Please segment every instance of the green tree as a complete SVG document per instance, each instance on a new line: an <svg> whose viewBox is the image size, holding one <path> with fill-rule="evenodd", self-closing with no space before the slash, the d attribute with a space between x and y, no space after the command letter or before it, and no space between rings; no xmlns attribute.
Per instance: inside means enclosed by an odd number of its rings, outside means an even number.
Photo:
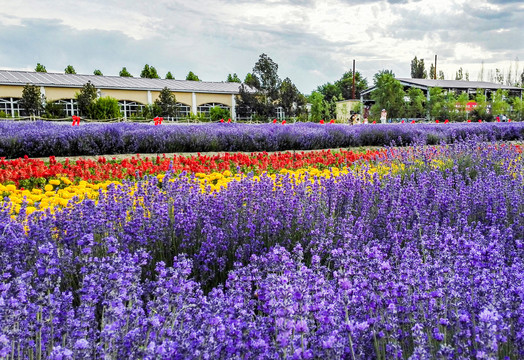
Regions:
<svg viewBox="0 0 524 360"><path fill-rule="evenodd" d="M413 118L420 118L425 117L425 104L426 98L422 90L417 88L409 88L408 93L409 100L407 104L407 116Z"/></svg>
<svg viewBox="0 0 524 360"><path fill-rule="evenodd" d="M222 119L226 119L230 118L230 111L219 106L215 106L209 110L210 121L218 121Z"/></svg>
<svg viewBox="0 0 524 360"><path fill-rule="evenodd" d="M126 68L127 67L123 67L121 71L119 72L119 76L124 77L133 77L128 71Z"/></svg>
<svg viewBox="0 0 524 360"><path fill-rule="evenodd" d="M186 80L193 81L200 81L199 77L196 75L191 71L190 70L186 77Z"/></svg>
<svg viewBox="0 0 524 360"><path fill-rule="evenodd" d="M43 109L41 91L40 93L40 88L34 85L26 84L23 89L22 93L22 97L19 102L21 107L24 108L27 113L32 117L36 115L40 115L41 110Z"/></svg>
<svg viewBox="0 0 524 360"><path fill-rule="evenodd" d="M411 62L411 78L427 78L427 73L425 69L424 59L422 59L418 60L416 56L415 57Z"/></svg>
<svg viewBox="0 0 524 360"><path fill-rule="evenodd" d="M47 73L46 67L43 65L39 63L37 63L35 70L37 72Z"/></svg>
<svg viewBox="0 0 524 360"><path fill-rule="evenodd" d="M335 82L335 85L340 89L340 93L343 99L352 99L353 95L352 92L353 74L352 70L344 73L340 79ZM364 78L360 72L356 71L355 74L355 98L360 98L360 93L368 88L367 80Z"/></svg>
<svg viewBox="0 0 524 360"><path fill-rule="evenodd" d="M147 64L146 64L143 69L140 75L141 78L149 78L151 79L156 78L160 78L158 74L156 69L152 66L150 66Z"/></svg>
<svg viewBox="0 0 524 360"><path fill-rule="evenodd" d="M241 117L248 117L254 114L259 114L263 112L264 104L260 101L260 97L258 92L257 92L256 88L252 87L246 83L243 83L239 88L239 94L237 97L237 114Z"/></svg>
<svg viewBox="0 0 524 360"><path fill-rule="evenodd" d="M167 79L174 80L175 78L169 70L165 77L165 79Z"/></svg>
<svg viewBox="0 0 524 360"><path fill-rule="evenodd" d="M161 91L159 95L158 99L155 100L155 104L159 107L161 111L160 115L164 117L172 117L172 118L176 117L177 111L176 98L175 96L168 87L164 87Z"/></svg>
<svg viewBox="0 0 524 360"><path fill-rule="evenodd" d="M372 99L376 102L372 109L373 114L380 112L380 109L385 109L388 113L388 117L395 118L403 116L404 106L404 99L405 93L400 82L394 78L394 74L390 71L382 71L374 75L375 89L372 94Z"/></svg>
<svg viewBox="0 0 524 360"><path fill-rule="evenodd" d="M430 68L429 78L431 79L435 79L437 78L436 75L435 67L433 63L431 63Z"/></svg>
<svg viewBox="0 0 524 360"><path fill-rule="evenodd" d="M506 90L499 89L493 94L492 103L492 113L493 115L506 114L508 113L510 109L510 104L504 99L508 98L508 91Z"/></svg>
<svg viewBox="0 0 524 360"><path fill-rule="evenodd" d="M48 118L63 118L65 117L65 113L62 105L57 102L46 102L45 107L45 117Z"/></svg>
<svg viewBox="0 0 524 360"><path fill-rule="evenodd" d="M323 94L317 91L313 91L311 95L308 97L308 101L311 105L311 121L317 122L323 119L329 119L329 108L328 104L325 100Z"/></svg>
<svg viewBox="0 0 524 360"><path fill-rule="evenodd" d="M65 74L76 74L76 72L73 66L72 65L68 65L65 69L65 71L64 69Z"/></svg>
<svg viewBox="0 0 524 360"><path fill-rule="evenodd" d="M523 120L524 116L524 100L519 97L514 97L512 102L513 112L515 117L520 120Z"/></svg>
<svg viewBox="0 0 524 360"><path fill-rule="evenodd" d="M281 83L280 90L280 105L283 109L287 117L293 117L297 114L298 110L301 106L305 105L304 98L289 78L287 78Z"/></svg>
<svg viewBox="0 0 524 360"><path fill-rule="evenodd" d="M97 69L95 69L93 73L95 75L99 76L103 76L103 72L102 74L101 70Z"/></svg>
<svg viewBox="0 0 524 360"><path fill-rule="evenodd" d="M249 86L256 89L260 88L260 84L257 78L251 73L247 73L245 78L244 83Z"/></svg>
<svg viewBox="0 0 524 360"><path fill-rule="evenodd" d="M484 121L492 121L493 115L488 112L488 104L487 97L483 89L477 89L475 98L476 106L474 110L469 114L469 117L474 120L480 119Z"/></svg>
<svg viewBox="0 0 524 360"><path fill-rule="evenodd" d="M97 97L97 92L95 87L89 80L82 88L79 93L76 94L77 103L80 115L83 116L91 116L91 107L93 103Z"/></svg>
<svg viewBox="0 0 524 360"><path fill-rule="evenodd" d="M455 80L463 80L464 76L463 74L463 70L461 66L458 71L456 73Z"/></svg>
<svg viewBox="0 0 524 360"><path fill-rule="evenodd" d="M434 118L439 118L443 111L445 111L444 106L445 108L445 95L442 88L436 87L429 89L430 96L428 106L428 108L431 118L436 119Z"/></svg>
<svg viewBox="0 0 524 360"><path fill-rule="evenodd" d="M228 74L227 81L228 82L234 82L241 83L241 81L237 75L236 73L232 74L234 75Z"/></svg>
<svg viewBox="0 0 524 360"><path fill-rule="evenodd" d="M441 70L439 70L439 74L438 79L441 80L445 80L445 76L443 71Z"/></svg>
<svg viewBox="0 0 524 360"><path fill-rule="evenodd" d="M280 79L278 76L278 65L269 57L264 53L260 55L259 60L255 63L252 74L258 81L259 86L258 88L264 97L265 103L269 108L274 108L270 105L279 98Z"/></svg>
<svg viewBox="0 0 524 360"><path fill-rule="evenodd" d="M94 100L90 107L90 117L93 119L115 119L121 117L121 112L119 104L117 99L107 96L109 97L101 97Z"/></svg>
<svg viewBox="0 0 524 360"><path fill-rule="evenodd" d="M334 84L328 83L322 85L317 87L317 91L321 93L324 97L324 101L326 105L326 111L325 118L336 118L336 102L342 98L342 93L339 87Z"/></svg>

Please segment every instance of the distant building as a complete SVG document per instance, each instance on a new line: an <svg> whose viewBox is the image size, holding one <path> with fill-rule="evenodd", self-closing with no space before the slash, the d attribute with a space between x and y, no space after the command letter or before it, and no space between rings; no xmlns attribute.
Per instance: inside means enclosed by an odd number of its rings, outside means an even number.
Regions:
<svg viewBox="0 0 524 360"><path fill-rule="evenodd" d="M27 84L39 86L42 94L48 102L62 104L65 116L79 115L76 100L76 95L85 84L89 81L94 85L101 97L110 96L117 99L120 105L124 119L138 114L145 105L153 104L164 87L168 87L176 97L180 118L187 117L191 114L208 114L210 109L217 106L230 110L232 119L236 119L236 97L239 93L240 83L226 82L212 82L126 77L33 72L29 71L22 71L0 70L0 112L5 112L8 116L13 117L24 115L24 110L19 104L23 88Z"/></svg>
<svg viewBox="0 0 524 360"><path fill-rule="evenodd" d="M476 94L478 88L486 91L488 98L490 98L492 93L496 92L498 89L507 90L511 96L519 96L522 98L523 89L518 87L508 86L495 83L480 81L448 80L446 80L403 78L396 78L404 87L405 90L412 87L421 89L429 100L429 88L441 88L447 91L462 92L466 92L469 94ZM369 99L370 95L377 87L373 86L361 92L361 101L364 103L372 103L373 101Z"/></svg>

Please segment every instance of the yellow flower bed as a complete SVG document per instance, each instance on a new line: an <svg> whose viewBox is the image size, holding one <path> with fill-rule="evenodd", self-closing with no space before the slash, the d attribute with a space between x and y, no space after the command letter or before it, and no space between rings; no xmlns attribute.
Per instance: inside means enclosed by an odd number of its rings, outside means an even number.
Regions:
<svg viewBox="0 0 524 360"><path fill-rule="evenodd" d="M72 204L71 200L75 198L75 202L79 202L87 198L96 200L99 196L99 190L106 191L107 187L112 184L119 186L121 182L109 181L98 183L89 183L81 180L78 185L72 184L70 180L66 178L50 180L43 189L21 190L12 184L4 185L0 184L0 194L7 196L12 204L12 214L15 215L19 213L24 202L27 204L26 214L30 214L36 211L44 211L48 209L53 212ZM380 165L375 167L366 168L366 170L345 168L341 169L335 167L328 169L321 170L314 168L305 168L294 170L281 169L279 173L283 175L288 175L295 185L307 180L312 183L319 182L323 179L335 178L353 171L367 178L375 173L382 176L390 172L399 170L395 164L391 167ZM241 181L249 177L245 174L232 174L229 170L222 173L215 172L210 174L197 173L193 174L203 193L214 193L226 188L231 181ZM260 175L250 176L251 181L260 181L261 177L270 177L275 183L275 188L282 186L282 180L277 178L277 174L269 174L264 172ZM155 176L161 184L164 180L165 174ZM129 191L132 195L134 190Z"/></svg>

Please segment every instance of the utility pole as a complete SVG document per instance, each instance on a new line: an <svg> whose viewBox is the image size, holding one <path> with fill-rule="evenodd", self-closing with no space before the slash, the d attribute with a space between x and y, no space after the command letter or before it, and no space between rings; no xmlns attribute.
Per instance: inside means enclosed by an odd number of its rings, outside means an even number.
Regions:
<svg viewBox="0 0 524 360"><path fill-rule="evenodd" d="M355 99L355 94L356 96L355 91L355 60L353 60L353 69L352 76L353 74L352 81L352 99Z"/></svg>

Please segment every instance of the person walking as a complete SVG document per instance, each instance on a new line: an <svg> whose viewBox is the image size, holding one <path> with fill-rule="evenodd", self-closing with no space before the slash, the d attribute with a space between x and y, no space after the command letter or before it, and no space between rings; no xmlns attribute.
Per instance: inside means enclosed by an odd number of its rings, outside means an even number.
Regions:
<svg viewBox="0 0 524 360"><path fill-rule="evenodd" d="M384 109L382 109L380 116L380 120L382 124L385 124L387 119L387 111Z"/></svg>

